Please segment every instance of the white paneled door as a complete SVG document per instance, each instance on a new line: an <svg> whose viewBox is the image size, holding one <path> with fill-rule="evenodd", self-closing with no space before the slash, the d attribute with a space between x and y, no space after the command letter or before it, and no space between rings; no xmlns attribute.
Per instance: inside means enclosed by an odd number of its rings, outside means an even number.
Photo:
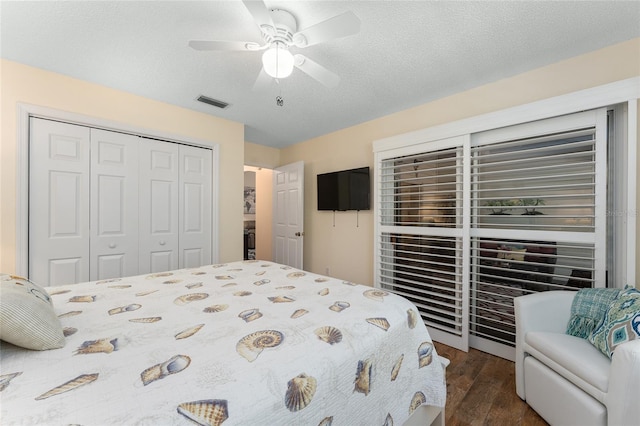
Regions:
<svg viewBox="0 0 640 426"><path fill-rule="evenodd" d="M211 253L211 151L189 146L180 146L179 156L180 160L180 213L179 217L180 237L179 249L180 253L180 268L186 268L197 267L204 264L210 263Z"/></svg>
<svg viewBox="0 0 640 426"><path fill-rule="evenodd" d="M134 275L138 273L139 254L138 239L138 136L95 129L91 129L91 165L90 214L91 231L90 236L90 280L100 280Z"/></svg>
<svg viewBox="0 0 640 426"><path fill-rule="evenodd" d="M41 285L55 285L105 279L205 265L212 262L212 150L149 139L120 132L102 130L43 119L31 118L30 149L29 242L29 277Z"/></svg>
<svg viewBox="0 0 640 426"><path fill-rule="evenodd" d="M302 269L303 264L304 208L304 162L297 162L274 169L273 179L274 209L274 247L273 251L276 262Z"/></svg>
<svg viewBox="0 0 640 426"><path fill-rule="evenodd" d="M178 194L179 160L178 155L179 145L147 139L141 139L139 147L139 178L140 184L139 201L139 240L140 252L139 261L140 273L160 272L179 268L179 231L178 226L179 198Z"/></svg>
<svg viewBox="0 0 640 426"><path fill-rule="evenodd" d="M32 118L30 126L31 145L30 150L29 235L30 258L29 267L29 277L38 284L47 285L51 283L73 283L89 280L89 248L90 240L89 231L90 129L85 127Z"/></svg>

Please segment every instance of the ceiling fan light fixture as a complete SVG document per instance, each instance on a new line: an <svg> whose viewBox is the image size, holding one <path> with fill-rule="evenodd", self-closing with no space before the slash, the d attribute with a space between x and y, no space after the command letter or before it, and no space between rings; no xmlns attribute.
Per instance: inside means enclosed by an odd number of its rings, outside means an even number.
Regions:
<svg viewBox="0 0 640 426"><path fill-rule="evenodd" d="M262 58L263 66L266 73L270 76L278 79L287 77L292 73L294 65L294 57L288 49L282 47L280 43L276 43L264 52Z"/></svg>

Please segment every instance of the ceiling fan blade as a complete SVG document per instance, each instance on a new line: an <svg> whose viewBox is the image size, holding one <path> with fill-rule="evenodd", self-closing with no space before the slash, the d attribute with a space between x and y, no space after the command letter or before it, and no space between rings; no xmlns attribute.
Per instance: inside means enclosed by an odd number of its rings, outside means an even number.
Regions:
<svg viewBox="0 0 640 426"><path fill-rule="evenodd" d="M271 77L265 72L264 68L262 68L257 78L256 79L254 84L252 90L257 91L266 90L264 89L268 88L271 82Z"/></svg>
<svg viewBox="0 0 640 426"><path fill-rule="evenodd" d="M340 82L340 77L331 71L319 64L300 54L296 54L294 57L294 65L299 69L311 77L315 79L327 87L330 88L336 87Z"/></svg>
<svg viewBox="0 0 640 426"><path fill-rule="evenodd" d="M298 47L306 47L326 41L359 33L361 21L352 11L348 11L341 14L321 22L298 32L293 37L293 43Z"/></svg>
<svg viewBox="0 0 640 426"><path fill-rule="evenodd" d="M253 17L258 26L261 27L265 25L272 27L275 27L269 10L266 6L262 0L243 0L243 3Z"/></svg>
<svg viewBox="0 0 640 426"><path fill-rule="evenodd" d="M220 51L257 51L268 46L262 46L254 42L232 41L217 41L195 40L191 40L187 43L192 49L203 51L219 50Z"/></svg>

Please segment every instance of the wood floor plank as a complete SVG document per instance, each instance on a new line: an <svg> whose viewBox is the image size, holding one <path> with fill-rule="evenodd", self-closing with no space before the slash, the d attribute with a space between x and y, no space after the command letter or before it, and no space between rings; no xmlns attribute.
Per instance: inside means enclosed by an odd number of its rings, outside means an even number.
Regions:
<svg viewBox="0 0 640 426"><path fill-rule="evenodd" d="M493 401L497 398L502 387L500 379L488 374L479 374L471 387L457 408L455 415L460 418L463 422L473 425L480 425L484 424L484 419L489 416Z"/></svg>
<svg viewBox="0 0 640 426"><path fill-rule="evenodd" d="M522 423L524 413L528 407L515 393L515 372L511 365L503 365L507 363L512 364L502 359L503 371L505 375L500 393L500 397L495 398L487 416L487 424L506 425L513 425Z"/></svg>
<svg viewBox="0 0 640 426"><path fill-rule="evenodd" d="M447 399L445 411L445 422L447 426L505 425L516 426L544 426L548 424L515 393L515 363L474 349L464 352L436 342L435 345L437 353L451 361L446 373L447 379Z"/></svg>

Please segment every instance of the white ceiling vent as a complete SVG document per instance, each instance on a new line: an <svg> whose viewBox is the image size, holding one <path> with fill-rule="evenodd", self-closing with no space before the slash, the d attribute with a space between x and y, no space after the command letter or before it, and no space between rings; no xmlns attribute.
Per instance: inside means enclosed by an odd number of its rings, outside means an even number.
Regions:
<svg viewBox="0 0 640 426"><path fill-rule="evenodd" d="M228 103L218 100L202 95L201 95L196 99L199 101L219 108L224 109L228 107L229 105Z"/></svg>

